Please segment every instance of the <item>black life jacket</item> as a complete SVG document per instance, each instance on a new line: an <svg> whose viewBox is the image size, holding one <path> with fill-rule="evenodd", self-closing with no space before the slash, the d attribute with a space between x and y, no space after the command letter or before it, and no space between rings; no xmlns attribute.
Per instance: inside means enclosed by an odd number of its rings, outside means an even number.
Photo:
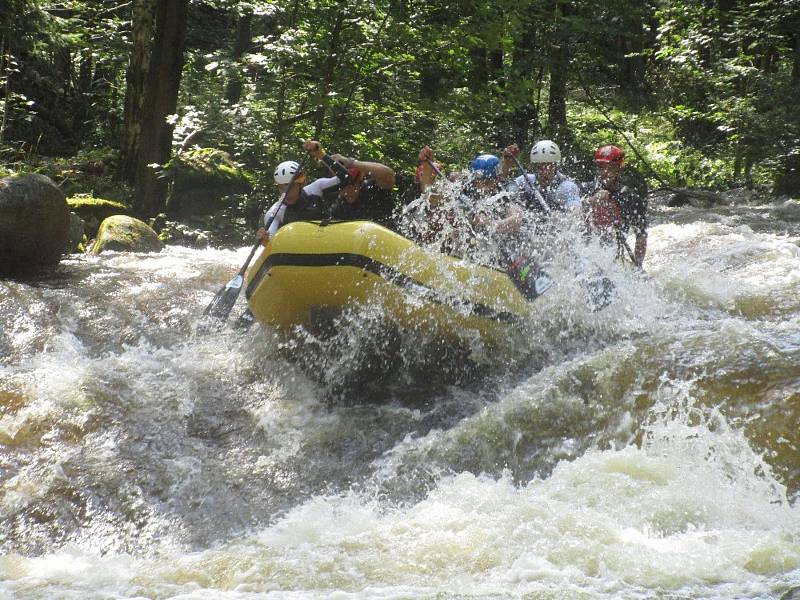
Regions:
<svg viewBox="0 0 800 600"><path fill-rule="evenodd" d="M308 194L301 190L298 200L294 204L286 206L284 217L281 223L286 224L297 221L310 221L321 220L327 217L329 212L325 200L320 196L313 196Z"/></svg>
<svg viewBox="0 0 800 600"><path fill-rule="evenodd" d="M389 227L393 224L394 202L394 197L391 189L381 188L371 179L365 179L360 186L357 200L351 204L340 198L331 216L338 220L368 220Z"/></svg>

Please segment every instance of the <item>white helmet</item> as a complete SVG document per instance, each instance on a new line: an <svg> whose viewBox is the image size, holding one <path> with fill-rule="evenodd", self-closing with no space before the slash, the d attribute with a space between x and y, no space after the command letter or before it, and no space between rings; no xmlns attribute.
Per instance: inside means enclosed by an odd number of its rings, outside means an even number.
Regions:
<svg viewBox="0 0 800 600"><path fill-rule="evenodd" d="M274 172L274 181L276 185L287 184L291 181L294 176L300 169L299 163L292 161L284 161L277 166Z"/></svg>
<svg viewBox="0 0 800 600"><path fill-rule="evenodd" d="M560 163L561 159L561 153L559 148L552 140L541 140L532 147L530 154L530 163Z"/></svg>

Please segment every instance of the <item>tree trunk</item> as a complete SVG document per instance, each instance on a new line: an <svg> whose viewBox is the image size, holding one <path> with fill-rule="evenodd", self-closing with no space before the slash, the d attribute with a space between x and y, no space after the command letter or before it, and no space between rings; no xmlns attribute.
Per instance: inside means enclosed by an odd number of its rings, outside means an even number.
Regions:
<svg viewBox="0 0 800 600"><path fill-rule="evenodd" d="M796 30L794 40L794 56L792 74L792 83L795 85L800 85L800 31Z"/></svg>
<svg viewBox="0 0 800 600"><path fill-rule="evenodd" d="M531 132L531 124L538 121L538 106L534 104L534 89L538 95L540 90L544 68L544 64L539 64L535 88L527 83L531 80L531 76L537 69L536 63L533 59L535 55L536 29L533 25L535 18L531 15L528 22L526 21L517 40L513 52L511 86L522 86L524 93L524 101L515 107L510 119L512 138L521 148L527 148L530 144L531 137L536 133L536 125Z"/></svg>
<svg viewBox="0 0 800 600"><path fill-rule="evenodd" d="M732 35L736 26L736 20L734 12L736 9L737 0L717 0L718 22L718 29L717 38L721 48L721 55L726 58L732 58L736 55L737 47Z"/></svg>
<svg viewBox="0 0 800 600"><path fill-rule="evenodd" d="M492 49L488 55L488 63L490 77L494 80L497 80L501 85L504 84L504 80L503 76L504 70L503 68L504 64L504 55L502 49Z"/></svg>
<svg viewBox="0 0 800 600"><path fill-rule="evenodd" d="M701 4L702 12L700 19L703 31L712 31L713 26L718 23L712 22L712 14L715 10L715 0L702 0ZM701 42L698 51L699 64L704 68L710 68L713 63L713 50L712 45L715 41L708 39Z"/></svg>
<svg viewBox="0 0 800 600"><path fill-rule="evenodd" d="M476 89L486 84L489 75L487 61L487 49L484 47L475 47L470 50L470 63L471 67L469 75L470 85L471 89Z"/></svg>
<svg viewBox="0 0 800 600"><path fill-rule="evenodd" d="M147 79L154 32L157 0L134 0L132 12L132 45L131 56L126 78L126 91L124 104L123 131L120 153L120 161L119 174L121 179L131 185L135 183L136 164L141 132L145 84Z"/></svg>
<svg viewBox="0 0 800 600"><path fill-rule="evenodd" d="M567 79L566 74L566 67L567 61L562 57L566 54L566 50L563 46L558 48L553 49L554 55L554 59L551 65L551 73L548 106L548 123L547 132L550 137L559 141L563 139L566 134L566 83Z"/></svg>
<svg viewBox="0 0 800 600"><path fill-rule="evenodd" d="M330 45L323 72L322 84L320 88L322 96L319 103L319 108L315 122L314 139L319 139L322 133L323 127L328 105L330 101L329 93L334 80L336 67L337 68L340 49L339 42L345 19L346 11L339 11L330 36Z"/></svg>
<svg viewBox="0 0 800 600"><path fill-rule="evenodd" d="M785 194L795 197L800 193L800 153L796 153L788 152L784 159L783 171L778 176L775 186L775 192ZM792 85L796 91L800 91L800 29L795 27L793 64L792 68L791 79Z"/></svg>
<svg viewBox="0 0 800 600"><path fill-rule="evenodd" d="M242 57L250 48L252 41L252 31L253 13L251 8L244 14L239 16L237 20L236 37L234 45L232 57L234 61L240 61ZM226 86L225 95L226 101L230 104L236 104L240 101L243 88L242 78L238 73L238 68L237 73L230 78Z"/></svg>
<svg viewBox="0 0 800 600"><path fill-rule="evenodd" d="M111 132L118 131L118 125L116 112L110 108L117 105L114 93L115 88L112 84L116 75L116 70L113 64L107 61L95 63L92 77L91 92L93 98L96 106L95 113L104 126Z"/></svg>
<svg viewBox="0 0 800 600"><path fill-rule="evenodd" d="M743 154L742 143L737 141L734 152L733 175L735 181L738 181L740 179L742 172Z"/></svg>
<svg viewBox="0 0 800 600"><path fill-rule="evenodd" d="M135 182L134 208L141 216L150 217L164 210L166 202L166 182L162 179L158 179L151 165L156 164L162 165L170 158L173 126L166 121L167 116L175 113L183 63L183 53L189 0L159 0L156 18L156 28L144 98L144 106L142 118L142 135L139 143Z"/></svg>
<svg viewBox="0 0 800 600"><path fill-rule="evenodd" d="M619 78L619 84L623 91L632 98L638 100L643 96L645 85L645 79L646 63L645 58L642 54L645 42L645 34L644 25L647 6L643 4L640 8L634 9L635 13L631 15L633 21L628 29L627 34L618 36L617 43Z"/></svg>
<svg viewBox="0 0 800 600"><path fill-rule="evenodd" d="M92 109L93 100L92 93L92 78L94 63L91 48L85 50L82 54L77 81L76 105L73 114L73 123L72 127L76 134L78 147L82 147L87 133L89 129L90 119L89 115Z"/></svg>
<svg viewBox="0 0 800 600"><path fill-rule="evenodd" d="M547 134L553 139L560 143L566 138L567 132L566 105L566 88L570 54L567 36L562 21L562 10L560 4L556 1L556 30L554 43L551 48L550 61L550 82L548 108L548 119Z"/></svg>
<svg viewBox="0 0 800 600"><path fill-rule="evenodd" d="M9 54L9 49L6 47L5 36L0 39L0 80L3 84L3 93L4 99L2 117L0 117L0 147L3 143L10 105L10 87L11 69L8 68L10 63Z"/></svg>
<svg viewBox="0 0 800 600"><path fill-rule="evenodd" d="M433 102L438 101L441 84L442 72L434 67L430 62L426 61L425 65L420 67L420 76L419 95L420 99Z"/></svg>

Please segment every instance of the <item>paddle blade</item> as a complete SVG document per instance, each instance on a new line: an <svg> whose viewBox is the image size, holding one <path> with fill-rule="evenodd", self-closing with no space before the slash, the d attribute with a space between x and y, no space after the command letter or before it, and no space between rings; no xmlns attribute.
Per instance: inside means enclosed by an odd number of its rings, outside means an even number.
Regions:
<svg viewBox="0 0 800 600"><path fill-rule="evenodd" d="M249 308L242 313L237 321L236 320L235 328L242 331L247 331L255 322L255 317Z"/></svg>
<svg viewBox="0 0 800 600"><path fill-rule="evenodd" d="M541 269L537 274L534 279L534 288L537 297L541 295L553 286L554 281L550 275Z"/></svg>
<svg viewBox="0 0 800 600"><path fill-rule="evenodd" d="M588 294L589 302L589 306L593 313L604 309L612 303L616 294L616 286L610 278L601 275L597 275L584 283Z"/></svg>
<svg viewBox="0 0 800 600"><path fill-rule="evenodd" d="M553 285L554 281L548 273L541 269L534 263L529 264L518 261L509 266L508 273L509 276L516 286L529 301L534 300L546 292Z"/></svg>
<svg viewBox="0 0 800 600"><path fill-rule="evenodd" d="M229 283L218 292L212 301L204 311L204 315L224 320L228 317L237 300L243 284L243 278L241 274L237 274Z"/></svg>

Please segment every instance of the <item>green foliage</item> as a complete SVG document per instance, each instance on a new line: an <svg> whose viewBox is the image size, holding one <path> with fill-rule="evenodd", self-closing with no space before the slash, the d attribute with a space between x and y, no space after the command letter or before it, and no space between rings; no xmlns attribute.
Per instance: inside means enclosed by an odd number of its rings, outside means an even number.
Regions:
<svg viewBox="0 0 800 600"><path fill-rule="evenodd" d="M644 176L650 189L662 187L662 179L677 185L719 188L731 183L732 173L729 162L725 160L724 154L707 148L702 151L683 140L678 134L672 110L631 112L616 109L608 113L611 121L591 104L576 102L569 104L569 121L574 124L575 145L572 151L573 157L583 164L601 144L613 143L624 149L628 166ZM578 172L588 173L587 164L578 166Z"/></svg>
<svg viewBox="0 0 800 600"><path fill-rule="evenodd" d="M256 189L272 192L271 167L284 158L302 158L301 141L318 137L329 151L388 163L399 172L411 173L419 147L431 143L444 163L463 165L478 151L495 151L513 141L527 146L555 130L550 107L560 99L549 94L556 74L566 79L567 132L561 138L566 154L585 165L598 145L612 141L625 147L631 163L657 187L659 177L673 184L718 187L743 182L770 182L785 176L800 153L800 115L793 103L800 86L793 52L800 23L800 0L708 1L499 0L491 3L460 0L391 2L382 0L356 7L329 0L282 4L272 0L193 0L181 90L175 121L175 151L201 147L222 149L252 173ZM121 136L131 4L114 2L9 0L12 10L0 15L0 35L8 46L0 74L1 108L5 117L5 156L28 161L32 154L69 153L116 146ZM69 188L83 181L98 193L109 195L81 169L74 176L56 171L56 178ZM243 47L236 27L247 21ZM112 172L111 160L103 162L106 175ZM233 82L241 87L236 94L229 93Z"/></svg>
<svg viewBox="0 0 800 600"><path fill-rule="evenodd" d="M664 5L655 13L660 21L658 47L653 50L653 57L668 70L670 77L664 79L666 108L674 120L678 139L703 152L702 158L687 161L705 170L721 161L726 165L722 168L711 169L712 173L726 173L716 182L729 184L741 179L753 182L770 182L779 176L781 160L797 149L800 136L800 119L789 98L797 92L797 84L791 81L792 31L784 27L792 17L797 25L799 1L758 0L750 3L737 2L727 13L718 6L695 2L672 2Z"/></svg>

